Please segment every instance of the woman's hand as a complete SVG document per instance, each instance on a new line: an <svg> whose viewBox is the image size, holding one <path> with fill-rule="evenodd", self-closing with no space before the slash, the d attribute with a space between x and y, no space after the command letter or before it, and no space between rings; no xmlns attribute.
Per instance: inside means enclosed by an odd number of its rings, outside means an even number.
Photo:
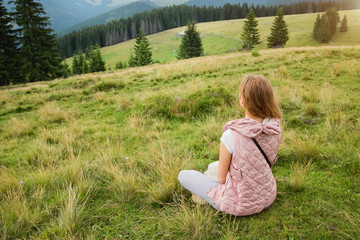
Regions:
<svg viewBox="0 0 360 240"><path fill-rule="evenodd" d="M217 174L217 180L222 184L224 184L226 180L226 176L230 165L232 155L230 153L222 142L220 142L220 149L219 160L219 164Z"/></svg>

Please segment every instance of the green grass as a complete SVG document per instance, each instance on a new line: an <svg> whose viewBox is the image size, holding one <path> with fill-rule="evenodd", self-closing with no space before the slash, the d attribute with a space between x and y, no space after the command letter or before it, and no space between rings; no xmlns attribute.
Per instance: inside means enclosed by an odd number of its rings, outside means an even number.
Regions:
<svg viewBox="0 0 360 240"><path fill-rule="evenodd" d="M343 34L337 31L330 44L321 44L315 41L312 37L312 30L317 14L306 14L285 16L285 21L288 23L290 38L285 47L318 46L327 46L331 45L346 46L351 46L360 45L360 10L353 10L349 11L340 11L339 13L341 20L346 13L347 17L349 30ZM202 39L204 48L204 55L214 55L227 53L236 51L242 47L240 37L244 19L232 20L203 23L196 24L197 28L203 35ZM153 53L153 59L162 63L176 60L177 52L182 39L175 36L186 28L180 27L155 34L147 36ZM134 45L135 39L112 46L101 48L104 59L108 68L114 68L117 61L127 62ZM256 50L267 48L266 41L267 36L270 35L270 30L274 17L258 18L258 25L261 38L261 44L256 47ZM71 58L66 61L71 65Z"/></svg>
<svg viewBox="0 0 360 240"><path fill-rule="evenodd" d="M359 239L360 163L360 88L359 47L306 47L293 49L255 50L259 53L231 53L220 56L210 56L138 68L130 68L110 73L89 74L66 79L10 86L0 88L0 239L340 239ZM246 217L234 217L219 213L208 206L198 206L191 201L191 195L178 184L177 175L181 169L206 170L208 164L218 159L220 130L227 121L244 116L237 99L240 80L249 73L263 74L268 77L274 87L284 115L282 122L283 133L277 164L272 168L278 187L278 197L270 208L257 215Z"/></svg>

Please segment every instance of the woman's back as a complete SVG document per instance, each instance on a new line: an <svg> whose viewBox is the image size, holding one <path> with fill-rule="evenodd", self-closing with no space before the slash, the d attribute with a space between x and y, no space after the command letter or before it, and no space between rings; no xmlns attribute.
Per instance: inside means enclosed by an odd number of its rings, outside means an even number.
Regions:
<svg viewBox="0 0 360 240"><path fill-rule="evenodd" d="M279 119L272 119L268 122L264 124L258 122L252 119L245 118L226 123L223 130L231 129L234 146L234 151L228 173L226 176L226 182L212 189L208 192L208 196L216 203L220 210L234 215L241 216L257 213L270 206L276 197L276 183L269 166L264 157L251 138L255 138L269 159L272 164L275 164L277 153L280 143L281 132Z"/></svg>

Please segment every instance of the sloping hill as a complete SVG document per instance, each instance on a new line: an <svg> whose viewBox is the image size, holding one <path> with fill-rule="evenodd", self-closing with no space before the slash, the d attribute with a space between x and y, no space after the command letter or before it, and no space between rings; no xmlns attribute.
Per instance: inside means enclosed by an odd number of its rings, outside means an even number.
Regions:
<svg viewBox="0 0 360 240"><path fill-rule="evenodd" d="M285 47L315 46L340 45L360 45L360 10L352 10L350 11L339 11L341 19L346 13L348 20L349 30L345 33L337 32L332 40L330 44L320 44L312 39L312 32L313 24L316 18L317 14L307 14L284 16L288 25L290 34L290 39ZM203 23L197 24L197 28L203 35L202 39L204 47L205 55L223 54L229 52L237 51L242 46L240 36L244 19L233 20ZM161 62L166 62L175 60L177 55L176 53L182 39L175 36L186 28L182 27L147 36L151 44L154 60ZM127 61L130 55L135 41L131 40L112 46L102 48L102 53L108 67L113 68L118 61ZM270 33L270 28L274 17L266 17L262 18L258 18L260 34L261 34L261 44L256 47L257 50L266 48L266 38ZM71 58L66 61L71 65Z"/></svg>
<svg viewBox="0 0 360 240"><path fill-rule="evenodd" d="M107 73L91 74L53 81L19 85L0 88L0 235L5 239L260 239L358 239L360 231L359 193L360 177L360 92L359 72L360 47L346 48L328 46L307 48L259 50L260 56L255 58L249 53L234 53L221 56L210 56ZM238 103L238 89L241 78L250 73L262 74L268 77L274 87L284 115L282 121L282 142L277 161L272 170L277 181L278 196L273 205L267 210L253 216L237 218L219 213L209 207L194 204L189 193L179 186L177 174L184 169L206 170L208 164L218 159L219 140L223 126L227 121L245 116Z"/></svg>

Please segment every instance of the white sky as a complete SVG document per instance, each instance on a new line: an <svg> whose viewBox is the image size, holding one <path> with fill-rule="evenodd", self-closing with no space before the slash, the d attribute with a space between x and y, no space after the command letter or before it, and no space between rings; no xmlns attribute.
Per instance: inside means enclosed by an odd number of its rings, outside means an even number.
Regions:
<svg viewBox="0 0 360 240"><path fill-rule="evenodd" d="M94 5L101 5L102 1L103 0L84 0L88 3Z"/></svg>
<svg viewBox="0 0 360 240"><path fill-rule="evenodd" d="M114 6L122 4L124 4L136 1L137 0L112 0L112 3L108 4L108 6Z"/></svg>

